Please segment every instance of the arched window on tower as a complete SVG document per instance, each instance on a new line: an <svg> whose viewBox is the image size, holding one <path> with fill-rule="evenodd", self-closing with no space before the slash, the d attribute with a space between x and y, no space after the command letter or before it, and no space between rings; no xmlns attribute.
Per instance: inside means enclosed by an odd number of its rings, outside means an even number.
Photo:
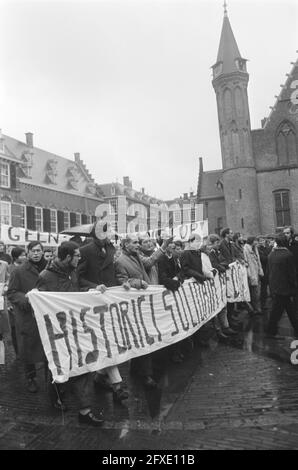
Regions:
<svg viewBox="0 0 298 470"><path fill-rule="evenodd" d="M276 136L276 148L278 157L278 161L279 165L284 165L292 163L298 163L297 154L297 137L295 129L293 125L288 121L283 121L280 125L277 131Z"/></svg>
<svg viewBox="0 0 298 470"><path fill-rule="evenodd" d="M274 198L275 207L276 221L276 226L278 227L282 227L286 226L291 225L290 204L290 191L285 189L283 190L278 190L273 192Z"/></svg>
<svg viewBox="0 0 298 470"><path fill-rule="evenodd" d="M223 99L224 111L227 123L228 122L232 120L232 97L231 90L227 88L226 88L223 95Z"/></svg>
<svg viewBox="0 0 298 470"><path fill-rule="evenodd" d="M240 87L238 85L235 89L234 93L235 97L236 112L238 117L243 117L244 115L244 104L242 91Z"/></svg>

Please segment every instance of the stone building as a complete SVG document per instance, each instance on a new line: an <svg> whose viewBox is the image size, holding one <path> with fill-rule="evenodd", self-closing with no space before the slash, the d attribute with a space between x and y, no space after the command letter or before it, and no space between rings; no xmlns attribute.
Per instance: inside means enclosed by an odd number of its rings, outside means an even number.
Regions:
<svg viewBox="0 0 298 470"><path fill-rule="evenodd" d="M172 228L195 221L202 220L203 206L198 204L196 195L192 192L183 194L183 196L170 200L161 200L146 194L144 188L139 191L132 187L132 182L128 176L125 176L122 183L117 182L105 184L100 184L99 188L104 196L104 203L99 206L96 213L98 217L108 216L114 230L119 233L144 232L148 230L162 229L168 227Z"/></svg>
<svg viewBox="0 0 298 470"><path fill-rule="evenodd" d="M98 205L104 201L98 187L82 161L78 152L74 156L74 161L37 148L33 144L33 133L27 133L25 143L8 136L0 134L0 220L1 224L24 228L35 231L56 233L73 226L90 223L95 220L95 211Z"/></svg>
<svg viewBox="0 0 298 470"><path fill-rule="evenodd" d="M213 66L213 86L216 94L222 161L222 169L204 172L202 158L200 163L197 198L204 206L204 219L209 218L209 232L219 232L222 227L227 226L246 235L274 233L286 225L292 224L298 231L298 61L294 62L285 82L268 117L263 119L259 129L251 130L247 89L249 77L247 70L247 60L241 56L225 9L224 17L216 63Z"/></svg>

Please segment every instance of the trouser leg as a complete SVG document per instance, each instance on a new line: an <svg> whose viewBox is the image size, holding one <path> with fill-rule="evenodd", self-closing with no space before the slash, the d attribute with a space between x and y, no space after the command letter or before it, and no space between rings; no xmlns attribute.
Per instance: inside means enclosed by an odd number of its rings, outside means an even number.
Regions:
<svg viewBox="0 0 298 470"><path fill-rule="evenodd" d="M152 363L152 357L151 353L146 355L135 358L131 360L131 368L132 372L141 377L148 376L152 376L153 372Z"/></svg>
<svg viewBox="0 0 298 470"><path fill-rule="evenodd" d="M260 295L261 305L262 307L265 306L267 298L267 288L268 286L267 279L263 278L261 278L261 288Z"/></svg>
<svg viewBox="0 0 298 470"><path fill-rule="evenodd" d="M294 302L290 297L286 297L285 300L285 308L290 321L293 328L295 332L295 335L298 335L298 316L297 311L296 311Z"/></svg>
<svg viewBox="0 0 298 470"><path fill-rule="evenodd" d="M88 373L77 376L71 377L69 380L76 396L79 405L79 409L91 409L92 393L93 380L92 379L92 375L90 372Z"/></svg>
<svg viewBox="0 0 298 470"><path fill-rule="evenodd" d="M36 368L34 363L26 363L25 362L24 367L26 378L27 380L32 379L36 377Z"/></svg>
<svg viewBox="0 0 298 470"><path fill-rule="evenodd" d="M229 328L229 323L228 318L227 307L225 306L219 313L218 315L217 315L220 326L222 329Z"/></svg>
<svg viewBox="0 0 298 470"><path fill-rule="evenodd" d="M230 322L235 310L235 304L233 303L228 302L227 305L227 315L228 321L230 324Z"/></svg>
<svg viewBox="0 0 298 470"><path fill-rule="evenodd" d="M251 304L253 308L254 311L260 311L260 293L259 286L250 286Z"/></svg>
<svg viewBox="0 0 298 470"><path fill-rule="evenodd" d="M107 366L104 370L103 368L103 372L107 374L108 377L110 382L112 385L115 384L120 383L122 382L122 378L120 374L119 370L117 366L112 366L108 367Z"/></svg>
<svg viewBox="0 0 298 470"><path fill-rule="evenodd" d="M285 306L284 296L274 295L273 294L272 303L272 310L271 310L268 324L267 328L267 332L270 334L274 335L277 333L278 327L278 323L281 317L284 310Z"/></svg>

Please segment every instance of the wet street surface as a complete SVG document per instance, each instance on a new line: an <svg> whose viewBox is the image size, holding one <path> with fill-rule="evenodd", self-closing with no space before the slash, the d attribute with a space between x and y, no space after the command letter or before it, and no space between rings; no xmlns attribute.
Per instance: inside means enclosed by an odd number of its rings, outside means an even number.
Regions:
<svg viewBox="0 0 298 470"><path fill-rule="evenodd" d="M104 410L105 422L103 428L95 428L78 423L76 400L69 389L65 401L70 409L64 413L54 410L49 406L43 365L38 372L39 393L34 394L27 392L24 383L22 364L16 359L11 345L7 345L6 365L0 366L0 449L92 449L96 450L123 449L164 449L168 450L233 449L298 449L298 366L290 363L290 345L293 338L288 336L281 340L267 339L263 331L267 315L252 317L244 309L236 317L234 326L239 331L238 335L219 342L210 322L196 335L193 348L188 350L188 355L182 364L170 363L166 374L160 381L157 389L148 391L134 378L130 376L128 363L119 367L129 392L129 399L121 405L113 403L112 393L94 391L93 404L94 411Z"/></svg>

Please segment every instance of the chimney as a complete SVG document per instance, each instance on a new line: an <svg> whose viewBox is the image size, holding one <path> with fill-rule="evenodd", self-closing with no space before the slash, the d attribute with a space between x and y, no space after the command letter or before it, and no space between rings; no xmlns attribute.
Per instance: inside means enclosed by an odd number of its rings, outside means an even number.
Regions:
<svg viewBox="0 0 298 470"><path fill-rule="evenodd" d="M75 162L79 162L80 160L80 153L74 153Z"/></svg>
<svg viewBox="0 0 298 470"><path fill-rule="evenodd" d="M190 197L193 197L194 193L192 192L194 191L190 192Z"/></svg>
<svg viewBox="0 0 298 470"><path fill-rule="evenodd" d="M141 190L142 194L145 194L145 190L142 186Z"/></svg>
<svg viewBox="0 0 298 470"><path fill-rule="evenodd" d="M33 147L33 133L29 132L27 132L26 134L25 132L26 138L26 142L27 146L32 147Z"/></svg>
<svg viewBox="0 0 298 470"><path fill-rule="evenodd" d="M188 199L188 193L183 193L183 199Z"/></svg>
<svg viewBox="0 0 298 470"><path fill-rule="evenodd" d="M129 178L128 176L124 176L123 179L123 185L127 187L130 187L129 182L130 184Z"/></svg>

